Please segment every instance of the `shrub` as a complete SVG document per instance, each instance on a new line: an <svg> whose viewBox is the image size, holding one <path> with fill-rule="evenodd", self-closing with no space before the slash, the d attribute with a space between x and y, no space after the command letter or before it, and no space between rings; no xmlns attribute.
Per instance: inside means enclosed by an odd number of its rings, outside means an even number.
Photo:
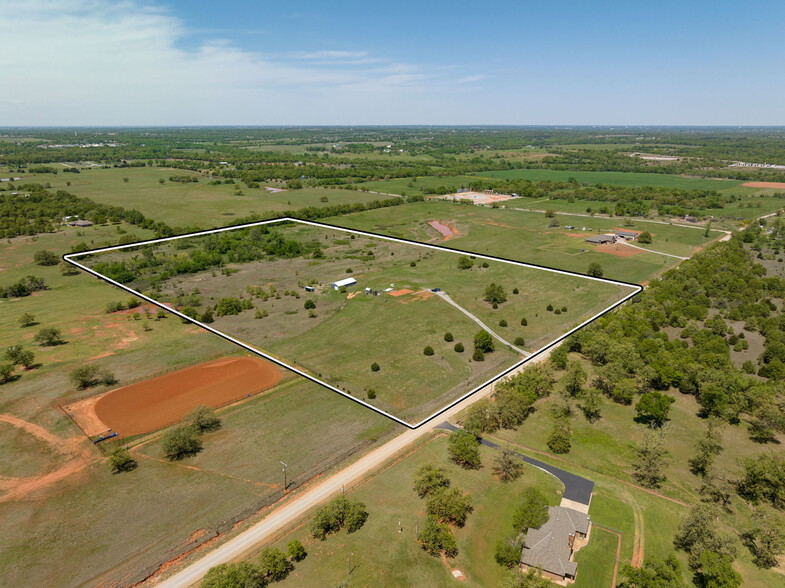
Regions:
<svg viewBox="0 0 785 588"><path fill-rule="evenodd" d="M469 269L473 267L474 263L469 257L465 256L461 256L458 260L457 268L462 270Z"/></svg>
<svg viewBox="0 0 785 588"><path fill-rule="evenodd" d="M108 463L113 474L118 474L124 472L131 471L137 467L137 461L133 458L128 450L122 447L116 447L110 454L108 458Z"/></svg>
<svg viewBox="0 0 785 588"><path fill-rule="evenodd" d="M528 322L526 318L522 318L520 322L520 325L523 326L528 326Z"/></svg>
<svg viewBox="0 0 785 588"><path fill-rule="evenodd" d="M62 336L60 329L52 327L48 327L40 330L38 332L34 337L34 341L38 343L42 346L54 346L66 343L65 339Z"/></svg>
<svg viewBox="0 0 785 588"><path fill-rule="evenodd" d="M179 425L166 433L163 438L162 443L162 447L165 457L173 461L182 459L189 456L194 455L202 450L202 443L193 427L186 425Z"/></svg>
<svg viewBox="0 0 785 588"><path fill-rule="evenodd" d="M548 304L546 308L547 311L551 312L555 309L554 308L552 304Z"/></svg>
<svg viewBox="0 0 785 588"><path fill-rule="evenodd" d="M484 353L487 352L494 352L494 341L492 336L486 330L481 330L475 335L474 340L474 348Z"/></svg>
<svg viewBox="0 0 785 588"><path fill-rule="evenodd" d="M35 317L32 313L24 313L18 317L17 322L21 328L25 328L36 324Z"/></svg>
<svg viewBox="0 0 785 588"><path fill-rule="evenodd" d="M479 349L475 349L472 357L473 361L479 362L484 361L484 353Z"/></svg>
<svg viewBox="0 0 785 588"><path fill-rule="evenodd" d="M507 327L508 325L507 321L503 319L499 321L499 326L502 327Z"/></svg>
<svg viewBox="0 0 785 588"><path fill-rule="evenodd" d="M371 371L376 372L380 371L380 365L377 363L375 362L371 364Z"/></svg>
<svg viewBox="0 0 785 588"><path fill-rule="evenodd" d="M514 344L517 346L521 346L525 345L525 341L524 338L519 336L514 340Z"/></svg>
<svg viewBox="0 0 785 588"><path fill-rule="evenodd" d="M454 337L452 333L450 332L446 332L444 335L444 341L448 342L452 342L454 339Z"/></svg>
<svg viewBox="0 0 785 588"><path fill-rule="evenodd" d="M487 286L484 292L484 300L492 304L500 304L506 302L507 299L506 294L502 286L492 283L488 286Z"/></svg>
<svg viewBox="0 0 785 588"><path fill-rule="evenodd" d="M427 356L432 356L434 355L434 351L432 347L430 346L426 346L423 351L423 354Z"/></svg>
<svg viewBox="0 0 785 588"><path fill-rule="evenodd" d="M377 394L375 390L373 389L368 389L367 392L367 398L371 400L375 399L377 396Z"/></svg>
<svg viewBox="0 0 785 588"><path fill-rule="evenodd" d="M235 315L242 313L243 307L241 302L238 298L232 297L228 297L220 299L216 307L216 313L218 316Z"/></svg>
<svg viewBox="0 0 785 588"><path fill-rule="evenodd" d="M512 293L516 295L519 294L519 290L516 286L514 289L513 287Z"/></svg>
<svg viewBox="0 0 785 588"><path fill-rule="evenodd" d="M50 266L57 265L60 260L56 254L50 251L46 250L40 250L35 252L34 256L34 260L36 264L43 266Z"/></svg>
<svg viewBox="0 0 785 588"><path fill-rule="evenodd" d="M461 342L457 342L454 346L454 351L461 353L464 351L464 346Z"/></svg>
<svg viewBox="0 0 785 588"><path fill-rule="evenodd" d="M308 310L315 309L316 305L314 301L310 299L308 299L304 304L304 308Z"/></svg>

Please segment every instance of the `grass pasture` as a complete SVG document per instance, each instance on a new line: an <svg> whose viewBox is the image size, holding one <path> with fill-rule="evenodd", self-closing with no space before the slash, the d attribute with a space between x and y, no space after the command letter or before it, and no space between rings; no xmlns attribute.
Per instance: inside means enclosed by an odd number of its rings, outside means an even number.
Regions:
<svg viewBox="0 0 785 588"><path fill-rule="evenodd" d="M519 336L526 342L518 345L531 353L629 294L632 288L498 261L477 260L471 269L458 269L459 254L296 223L273 228L281 238L320 245L321 258L306 256L233 264L228 275L211 270L167 279L156 294L162 302L174 302L178 293L199 291L199 315L209 308L216 307L215 328L308 371L320 379L410 423L416 423L521 360L523 355L497 340L495 351L478 362L473 359L473 336L484 327L511 345ZM246 299L249 309L225 316L218 315L217 303L228 297L240 298L257 287L265 290ZM180 255L175 247L195 247L205 239L200 236L149 247L145 255ZM107 260L132 259L139 253L121 250L84 258L90 266ZM495 310L484 298L489 284L502 285L507 297ZM351 275L358 281L343 294L331 288L329 283ZM143 273L129 286L143 290L155 277ZM312 283L316 291L308 294L302 286ZM454 351L455 342L463 343L464 351ZM306 300L315 303L315 311L305 307ZM446 332L452 333L454 341L445 341ZM451 299L474 318L453 306ZM423 354L428 345L434 353ZM374 362L382 369L372 371Z"/></svg>
<svg viewBox="0 0 785 588"><path fill-rule="evenodd" d="M724 234L713 230L708 238L704 236L705 230L635 220L632 227L625 227L623 219L613 219L601 217L558 215L560 227L549 228L550 220L541 213L499 208L480 207L433 200L382 211L372 211L335 218L327 221L344 226L410 239L435 242L444 246L581 273L585 273L590 263L600 263L606 277L629 282L641 283L676 265L678 259L653 252L657 251L687 257ZM584 241L592 235L625 228L640 231L650 231L654 238L652 245L636 245L651 249L626 258L600 251ZM446 242L426 224L431 220L446 222L457 229L457 234ZM569 224L576 229L566 229Z"/></svg>
<svg viewBox="0 0 785 588"><path fill-rule="evenodd" d="M263 187L250 189L240 182L234 184L208 185L209 178L196 172L162 167L103 168L83 169L80 174L48 174L26 177L17 183L50 183L53 189L61 189L103 204L137 209L147 217L165 222L173 226L193 226L207 228L232 224L234 218L302 208L366 202L379 199L379 195L359 191L310 188L273 193L266 191ZM169 182L169 176L199 176L199 183ZM243 195L234 195L237 189L242 190ZM283 187L272 182L270 186Z"/></svg>

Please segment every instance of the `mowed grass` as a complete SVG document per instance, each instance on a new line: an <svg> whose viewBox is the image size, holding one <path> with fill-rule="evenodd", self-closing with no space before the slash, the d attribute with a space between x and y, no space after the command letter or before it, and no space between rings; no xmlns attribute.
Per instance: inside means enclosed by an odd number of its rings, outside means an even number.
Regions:
<svg viewBox="0 0 785 588"><path fill-rule="evenodd" d="M560 227L549 229L550 220L542 213L473 206L433 200L380 211L372 211L328 219L333 224L405 238L433 242L446 247L459 249L581 273L585 273L592 262L599 263L604 271L604 276L623 281L639 283L651 279L663 271L675 266L680 260L649 251L643 251L631 257L622 257L598 250L585 240L592 235L620 229L628 229L652 232L654 239L651 245L639 246L687 258L700 248L723 235L720 231L711 231L707 238L704 230L664 224L633 221L632 227L626 227L623 219L558 215ZM457 229L457 235L445 241L427 223L432 220L446 222ZM575 229L566 229L569 224Z"/></svg>
<svg viewBox="0 0 785 588"><path fill-rule="evenodd" d="M80 174L48 174L26 177L16 184L35 182L50 183L53 189L62 189L79 196L90 198L98 203L137 209L149 218L176 226L192 226L206 228L229 225L236 218L315 206L315 207L373 201L381 196L360 191L310 188L274 193L267 192L263 187L250 189L237 180L237 184L208 185L210 177L194 172L169 168L143 167L139 168L84 169ZM169 176L199 176L199 183L181 183L168 181ZM233 194L239 188L244 195ZM270 186L279 186L271 182Z"/></svg>
<svg viewBox="0 0 785 588"><path fill-rule="evenodd" d="M439 436L425 443L408 456L390 465L357 487L348 491L348 495L364 502L369 513L368 520L359 531L349 535L344 531L321 542L312 538L308 530L309 519L273 543L284 549L289 540L300 539L308 552L306 559L296 564L295 569L280 586L340 585L353 586L452 586L457 582L450 572L457 568L467 577L462 585L483 587L496 586L507 572L493 560L496 541L512 534L511 518L523 489L528 485L537 486L547 495L552 504L558 504L561 485L556 479L528 465L522 478L512 483L503 483L493 476L492 467L495 450L481 447L483 468L472 471L463 470L447 460L446 436ZM459 551L457 557L443 562L423 551L416 542L417 531L426 520L425 504L412 489L413 473L426 462L445 468L453 486L471 494L474 508L464 528L454 529Z"/></svg>

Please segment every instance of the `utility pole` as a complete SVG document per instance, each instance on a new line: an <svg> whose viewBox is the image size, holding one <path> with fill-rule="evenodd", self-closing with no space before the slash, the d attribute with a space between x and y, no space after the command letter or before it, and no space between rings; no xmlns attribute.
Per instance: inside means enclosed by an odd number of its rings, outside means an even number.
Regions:
<svg viewBox="0 0 785 588"><path fill-rule="evenodd" d="M281 461L280 462L283 466L282 472L283 472L284 479L284 483L283 492L285 496L287 489L287 476L286 471L287 465L285 462Z"/></svg>

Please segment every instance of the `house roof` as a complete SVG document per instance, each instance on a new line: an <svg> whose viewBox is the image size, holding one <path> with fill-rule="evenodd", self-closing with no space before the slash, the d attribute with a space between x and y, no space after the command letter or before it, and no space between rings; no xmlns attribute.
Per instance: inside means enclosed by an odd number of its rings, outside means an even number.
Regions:
<svg viewBox="0 0 785 588"><path fill-rule="evenodd" d="M637 232L621 230L619 230L614 233L619 236L632 237L637 237L638 233Z"/></svg>
<svg viewBox="0 0 785 588"><path fill-rule="evenodd" d="M594 243L603 243L613 241L615 237L611 235L607 235L603 234L604 235L596 235L586 239L587 242Z"/></svg>
<svg viewBox="0 0 785 588"><path fill-rule="evenodd" d="M577 564L570 560L571 551L569 543L569 536L576 532L587 534L590 522L588 515L573 509L558 506L549 508L549 520L538 529L528 529L525 545L522 551L521 564L537 567L547 572L562 576L568 575L574 576L577 570Z"/></svg>
<svg viewBox="0 0 785 588"><path fill-rule="evenodd" d="M356 279L351 277L334 282L334 285L339 288L345 286L347 286L352 285L356 283Z"/></svg>
<svg viewBox="0 0 785 588"><path fill-rule="evenodd" d="M94 224L90 221L84 220L77 220L70 223L70 224L74 226L91 226Z"/></svg>

